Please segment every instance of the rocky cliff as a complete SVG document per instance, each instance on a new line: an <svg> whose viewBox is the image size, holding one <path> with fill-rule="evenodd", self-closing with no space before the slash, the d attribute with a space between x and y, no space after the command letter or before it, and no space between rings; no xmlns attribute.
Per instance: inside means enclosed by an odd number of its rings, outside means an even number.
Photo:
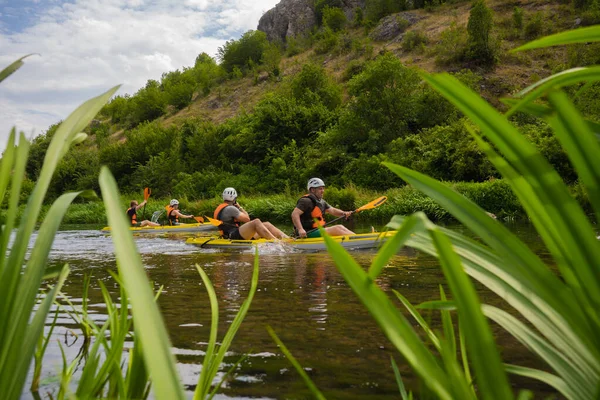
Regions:
<svg viewBox="0 0 600 400"><path fill-rule="evenodd" d="M300 35L311 30L317 23L314 10L314 0L281 0L274 8L266 12L261 18L257 29L266 33L269 40L273 41L278 40L285 41L287 37L291 37ZM340 0L340 7L345 13L348 19L352 20L355 8L359 7L364 8L365 4L365 0Z"/></svg>

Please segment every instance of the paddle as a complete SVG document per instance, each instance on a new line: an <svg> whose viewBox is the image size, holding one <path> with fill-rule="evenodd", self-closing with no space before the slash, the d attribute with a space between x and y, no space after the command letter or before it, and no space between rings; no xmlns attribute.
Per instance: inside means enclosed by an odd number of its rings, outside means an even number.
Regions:
<svg viewBox="0 0 600 400"><path fill-rule="evenodd" d="M387 199L386 195L381 197L374 200L362 206L355 210L350 212L350 214L358 213L359 212L372 209L377 207L384 203ZM322 225L322 227L324 227L340 220L341 219L346 218L344 215L333 220L326 223L326 224ZM318 227L306 232L307 235L319 229Z"/></svg>
<svg viewBox="0 0 600 400"><path fill-rule="evenodd" d="M151 189L149 187L145 187L144 190L144 201L147 202L147 201L149 198L151 193ZM144 208L142 214L144 217L145 215L146 202L144 205Z"/></svg>

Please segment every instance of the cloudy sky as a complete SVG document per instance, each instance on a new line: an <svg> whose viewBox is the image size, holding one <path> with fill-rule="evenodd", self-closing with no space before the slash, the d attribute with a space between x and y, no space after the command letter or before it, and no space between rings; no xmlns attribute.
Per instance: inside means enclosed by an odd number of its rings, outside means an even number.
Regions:
<svg viewBox="0 0 600 400"><path fill-rule="evenodd" d="M0 152L4 149L10 129L15 126L29 137L43 133L50 125L63 119L82 102L118 84L123 84L118 94L133 94L150 79L160 79L162 73L193 65L196 56L204 51L214 57L217 49L230 39L238 39L246 30L255 29L262 14L277 4L278 0L9 0L0 0L0 70L24 55L32 53L40 54L27 58L22 68L0 84Z"/></svg>

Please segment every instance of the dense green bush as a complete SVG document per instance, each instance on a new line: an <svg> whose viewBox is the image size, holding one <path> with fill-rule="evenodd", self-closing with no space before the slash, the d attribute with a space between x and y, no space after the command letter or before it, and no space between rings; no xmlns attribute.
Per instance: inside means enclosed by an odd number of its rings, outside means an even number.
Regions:
<svg viewBox="0 0 600 400"><path fill-rule="evenodd" d="M402 42L402 49L406 51L414 51L412 50L424 51L426 45L429 41L427 37L420 31L408 31L404 36Z"/></svg>
<svg viewBox="0 0 600 400"><path fill-rule="evenodd" d="M403 186L403 181L390 171L381 167L381 163L385 161L389 161L386 155L381 154L372 156L362 155L354 159L347 164L343 171L342 179L345 184L353 184L359 187L375 190L386 190L390 188Z"/></svg>
<svg viewBox="0 0 600 400"><path fill-rule="evenodd" d="M167 104L172 105L177 111L187 106L191 103L193 95L196 89L196 82L194 78L194 71L191 69L184 69L183 73L178 70L163 74L161 81L162 90L165 92L166 100Z"/></svg>
<svg viewBox="0 0 600 400"><path fill-rule="evenodd" d="M327 8L339 8L341 9L344 5L342 0L314 0L314 9L316 21L319 26L323 24L324 10Z"/></svg>
<svg viewBox="0 0 600 400"><path fill-rule="evenodd" d="M322 25L329 28L333 31L336 32L340 31L344 29L347 22L346 16L341 8L335 7L331 7L327 6L323 8Z"/></svg>
<svg viewBox="0 0 600 400"><path fill-rule="evenodd" d="M524 27L524 34L525 38L529 40L534 39L542 35L543 31L543 17L541 12L535 12L530 18L527 22Z"/></svg>
<svg viewBox="0 0 600 400"><path fill-rule="evenodd" d="M444 180L471 181L484 181L491 177L496 177L497 173L484 154L479 148L465 127L465 120L460 120L450 125L440 126L422 130L420 133L397 139L392 142L387 153L391 161L429 175L437 179Z"/></svg>
<svg viewBox="0 0 600 400"><path fill-rule="evenodd" d="M330 28L329 27L325 27L314 35L315 42L314 51L317 54L324 54L332 52L336 48L339 43L339 35Z"/></svg>
<svg viewBox="0 0 600 400"><path fill-rule="evenodd" d="M299 103L310 106L316 102L321 103L331 110L336 109L341 103L341 96L342 92L341 87L334 82L327 74L323 68L314 64L309 63L303 65L302 70L293 79L291 83L291 91L292 95Z"/></svg>
<svg viewBox="0 0 600 400"><path fill-rule="evenodd" d="M259 65L262 59L263 53L268 46L268 41L265 33L257 30L255 31L250 30L242 35L241 39L227 41L224 45L218 48L217 57L221 63L221 67L231 74L236 66L243 74L249 70L252 64Z"/></svg>

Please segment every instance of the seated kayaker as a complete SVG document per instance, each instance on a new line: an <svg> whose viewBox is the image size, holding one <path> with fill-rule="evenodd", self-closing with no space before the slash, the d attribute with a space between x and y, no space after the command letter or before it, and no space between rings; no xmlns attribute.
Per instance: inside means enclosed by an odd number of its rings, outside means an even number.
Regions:
<svg viewBox="0 0 600 400"><path fill-rule="evenodd" d="M131 226L134 227L156 226L160 226L159 224L152 222L148 220L144 220L140 222L137 221L137 210L142 207L146 204L146 200L139 204L133 199L130 203L130 207L127 211L127 214L130 220Z"/></svg>
<svg viewBox="0 0 600 400"><path fill-rule="evenodd" d="M182 214L179 209L179 201L176 199L172 199L169 204L169 205L165 207L167 214L167 218L170 225L180 225L179 218L192 218L193 215Z"/></svg>
<svg viewBox="0 0 600 400"><path fill-rule="evenodd" d="M254 238L279 239L289 237L269 222L262 222L259 218L251 220L249 215L237 202L237 193L234 188L229 187L224 190L222 195L223 201L214 211L214 218L222 222L218 227L222 236L227 239L238 240L249 240Z"/></svg>
<svg viewBox="0 0 600 400"><path fill-rule="evenodd" d="M341 210L331 206L323 199L325 184L320 178L312 178L308 181L307 188L309 193L300 198L291 215L292 221L295 228L296 235L301 238L307 237L311 238L316 237L320 237L320 231L316 228L325 225L324 213L339 217L345 216L347 219L351 214L351 212ZM334 225L323 228L329 235L334 236L353 235L354 233L343 225Z"/></svg>

